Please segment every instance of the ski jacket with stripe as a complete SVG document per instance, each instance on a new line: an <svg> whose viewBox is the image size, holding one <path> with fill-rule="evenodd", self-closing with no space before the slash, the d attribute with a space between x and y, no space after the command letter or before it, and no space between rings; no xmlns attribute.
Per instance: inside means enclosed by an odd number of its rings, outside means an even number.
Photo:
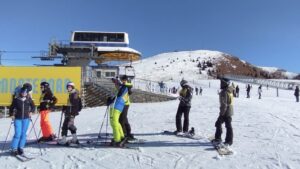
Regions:
<svg viewBox="0 0 300 169"><path fill-rule="evenodd" d="M121 112L123 111L125 104L128 100L129 98L128 91L128 87L125 86L127 85L121 85L117 94L116 99L114 105L114 109L115 109Z"/></svg>
<svg viewBox="0 0 300 169"><path fill-rule="evenodd" d="M34 112L36 107L35 106L33 100L29 97L16 97L18 98L14 98L14 99L11 106L10 107L9 112L10 116L15 116L15 119L25 119L29 118L29 114L30 112Z"/></svg>

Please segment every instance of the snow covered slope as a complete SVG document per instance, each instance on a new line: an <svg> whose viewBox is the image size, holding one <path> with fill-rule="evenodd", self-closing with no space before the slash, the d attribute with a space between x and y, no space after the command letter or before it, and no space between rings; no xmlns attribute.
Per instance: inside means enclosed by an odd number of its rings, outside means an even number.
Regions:
<svg viewBox="0 0 300 169"><path fill-rule="evenodd" d="M210 61L214 63L218 63L218 61L222 60L226 60L223 53L217 51L200 50L196 51L188 51L165 53L161 54L141 60L142 61L133 62L133 65L136 71L136 77L139 78L151 80L156 81L179 81L183 78L190 81L193 80L204 79L208 79L207 71L203 71L201 75L199 72L199 68L197 66L199 62L203 64L203 61ZM209 68L207 69L213 69Z"/></svg>
<svg viewBox="0 0 300 169"><path fill-rule="evenodd" d="M51 146L42 146L43 156L40 156L33 160L25 163L21 163L13 157L1 154L0 159L1 169L7 168L48 169L46 168L56 169L60 168L69 169L103 168L110 169L138 168L149 169L178 169L187 168L192 169L196 168L213 169L219 168L226 169L251 169L255 168L268 169L296 169L300 167L300 152L299 154L300 130L300 104L295 102L292 91L279 91L280 97L276 98L276 91L272 89L267 90L263 87L263 93L262 100L258 100L257 91L257 86L253 86L250 99L245 99L245 84L239 84L241 93L239 98L234 100L234 114L233 118L234 142L232 148L235 152L233 156L220 157L212 147L207 139L195 140L164 135L160 134L162 130L175 130L175 116L178 104L177 100L168 102L156 103L132 104L129 110L129 120L132 126L132 130L136 137L147 140L146 144L136 145L131 145L139 147L139 150L132 150L100 147L80 148L70 148ZM208 137L213 135L215 131L214 124L219 112L219 107L217 91L219 88L219 82L214 80L209 81L203 80L198 83L204 88L203 96L198 96L194 95L190 116L190 126L195 127L197 134L204 137ZM79 139L95 138L99 131L106 107L98 107L96 108L84 109L75 120L78 130ZM10 119L0 119L0 145L1 148L10 124ZM50 119L56 132L58 126L61 113L57 112L51 114ZM38 153L40 149L35 145L30 145L24 150L29 153ZM31 140L35 138L32 132L28 138ZM111 133L110 126L107 131ZM11 132L9 140L13 137ZM208 88L210 82L212 88Z"/></svg>
<svg viewBox="0 0 300 169"><path fill-rule="evenodd" d="M202 50L197 50L195 51L187 51L164 53L153 56L133 63L133 65L136 71L136 77L139 78L155 81L162 81L166 82L171 81L178 81L183 78L190 81L193 80L208 79L210 74L215 74L219 73L223 74L230 73L256 77L269 78L286 78L292 79L298 75L295 73L287 72L277 68L258 67L250 64L238 58L228 54L216 51ZM202 69L205 64L202 63L212 63L212 67L208 66L206 69ZM199 63L201 63L201 67L199 68Z"/></svg>

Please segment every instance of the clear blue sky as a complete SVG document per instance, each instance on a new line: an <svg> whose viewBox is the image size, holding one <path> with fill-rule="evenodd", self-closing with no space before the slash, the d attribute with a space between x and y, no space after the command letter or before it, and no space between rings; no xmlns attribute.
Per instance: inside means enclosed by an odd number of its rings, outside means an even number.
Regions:
<svg viewBox="0 0 300 169"><path fill-rule="evenodd" d="M0 11L0 50L11 51L33 51L48 50L48 44L52 39L63 40L69 40L72 30L119 31L124 31L129 33L131 47L143 53L143 57L147 57L164 52L179 50L196 50L200 49L217 50L231 54L256 65L279 67L291 71L300 73L300 0L294 0L105 0L8 0L1 2ZM42 63L38 60L33 60L29 57L39 55L39 53L2 53L2 65L29 65Z"/></svg>

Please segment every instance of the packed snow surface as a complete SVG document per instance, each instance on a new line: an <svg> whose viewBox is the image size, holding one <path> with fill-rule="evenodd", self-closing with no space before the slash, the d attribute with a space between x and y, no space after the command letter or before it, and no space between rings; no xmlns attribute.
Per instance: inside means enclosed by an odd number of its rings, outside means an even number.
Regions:
<svg viewBox="0 0 300 169"><path fill-rule="evenodd" d="M215 129L214 124L219 114L219 103L218 99L219 81L213 80L200 80L192 86L202 86L204 95L198 96L194 94L190 114L190 127L195 127L196 133L204 139L196 140L161 134L162 130L175 130L175 116L179 100L166 102L131 104L128 117L135 137L146 140L145 144L135 144L129 146L138 147L138 150L101 147L73 148L41 145L43 154L28 162L23 163L1 151L0 163L2 168L35 169L70 169L102 168L111 169L137 168L174 169L192 169L196 168L211 169L221 168L226 169L296 169L300 168L300 112L300 103L296 103L292 91L280 90L279 97L276 97L276 90L263 88L263 95L260 101L257 95L257 86L253 85L250 99L245 98L245 84L239 84L241 97L234 100L234 113L233 120L234 142L231 147L235 153L229 156L219 156L210 143L207 138L214 135ZM78 129L79 140L93 139L97 137L105 113L106 107L97 107L82 110L76 118L75 122ZM7 119L0 119L0 144L2 148L11 120ZM50 113L50 119L55 132L57 132L60 118L60 112ZM37 145L28 145L25 149L25 153L36 154L40 153ZM28 140L35 140L34 131L28 136ZM8 141L10 142L14 133L12 129ZM101 133L105 134L106 122ZM111 133L110 125L107 133ZM33 115L34 121L38 115ZM39 131L38 124L35 130ZM8 151L9 145L5 145Z"/></svg>

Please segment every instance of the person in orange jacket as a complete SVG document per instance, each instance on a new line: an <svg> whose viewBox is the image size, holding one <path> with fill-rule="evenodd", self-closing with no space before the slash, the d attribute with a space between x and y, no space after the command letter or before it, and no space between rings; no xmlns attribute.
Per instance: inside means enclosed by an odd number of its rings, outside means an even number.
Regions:
<svg viewBox="0 0 300 169"><path fill-rule="evenodd" d="M50 112L52 107L56 104L57 100L55 96L53 94L51 90L48 82L41 82L40 87L42 93L40 99L40 116L41 114L40 124L42 133L42 137L37 141L42 142L51 141L55 139L56 137L53 131L49 118L49 112Z"/></svg>

